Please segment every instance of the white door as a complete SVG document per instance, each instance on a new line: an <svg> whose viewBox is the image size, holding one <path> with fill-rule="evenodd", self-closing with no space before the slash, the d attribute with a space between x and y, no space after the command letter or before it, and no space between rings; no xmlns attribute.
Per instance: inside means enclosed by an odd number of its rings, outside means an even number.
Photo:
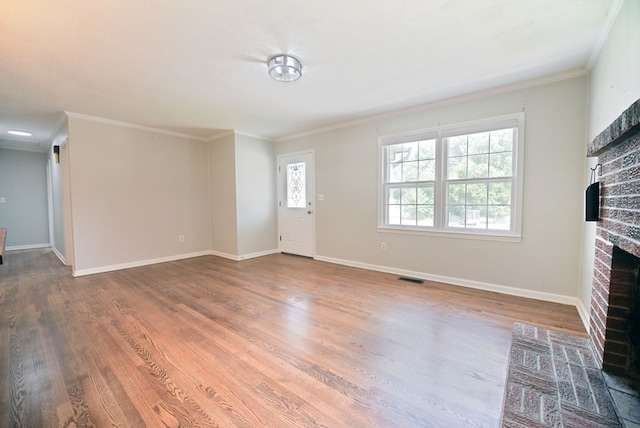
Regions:
<svg viewBox="0 0 640 428"><path fill-rule="evenodd" d="M278 156L278 208L279 230L279 248L281 252L311 257L314 255L314 207L313 203L314 187L313 152L305 152Z"/></svg>

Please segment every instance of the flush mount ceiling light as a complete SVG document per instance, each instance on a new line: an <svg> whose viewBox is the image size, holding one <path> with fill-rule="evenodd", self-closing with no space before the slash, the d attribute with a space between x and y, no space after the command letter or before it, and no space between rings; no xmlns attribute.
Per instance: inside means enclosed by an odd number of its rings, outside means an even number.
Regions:
<svg viewBox="0 0 640 428"><path fill-rule="evenodd" d="M8 130L10 131L6 131L10 134L18 136L32 136L32 134L28 132L22 131L12 130Z"/></svg>
<svg viewBox="0 0 640 428"><path fill-rule="evenodd" d="M273 79L284 82L289 82L297 80L302 76L302 66L299 60L295 57L283 54L282 54L271 57L268 61L269 74Z"/></svg>

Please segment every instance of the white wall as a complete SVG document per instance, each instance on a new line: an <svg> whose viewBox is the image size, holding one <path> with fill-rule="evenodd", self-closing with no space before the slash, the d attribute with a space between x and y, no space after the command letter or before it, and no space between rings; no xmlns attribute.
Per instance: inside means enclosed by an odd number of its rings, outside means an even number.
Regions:
<svg viewBox="0 0 640 428"><path fill-rule="evenodd" d="M242 258L276 251L278 246L276 240L277 234L276 181L275 164L276 166L274 143L259 139L236 134L235 139L236 189L238 240L238 255Z"/></svg>
<svg viewBox="0 0 640 428"><path fill-rule="evenodd" d="M84 274L166 259L174 259L209 251L209 196L207 143L145 130L71 116L68 121L68 148L70 163L70 178L75 274ZM178 235L184 235L185 241L179 243Z"/></svg>
<svg viewBox="0 0 640 428"><path fill-rule="evenodd" d="M640 99L640 3L636 0L626 0L623 4L593 67L590 77L589 120L587 144L607 127L625 110L634 102ZM584 237L581 285L579 294L581 305L589 311L593 277L596 223L586 223L584 227ZM590 168L597 164L597 157L586 161L584 176L584 188L589 182Z"/></svg>
<svg viewBox="0 0 640 428"><path fill-rule="evenodd" d="M589 133L588 137L590 141L612 123L623 111L640 98L640 2L636 0L626 0L623 4L611 29L604 45L591 71L589 110Z"/></svg>
<svg viewBox="0 0 640 428"><path fill-rule="evenodd" d="M232 133L209 143L209 154L208 158L209 164L210 206L210 232L211 248L214 253L229 258L237 258L238 250L236 186L235 137Z"/></svg>
<svg viewBox="0 0 640 428"><path fill-rule="evenodd" d="M211 247L214 254L237 260L275 252L277 248L276 236L277 230L275 156L274 143L263 140L238 134L230 134L209 143L210 188L211 202Z"/></svg>
<svg viewBox="0 0 640 428"><path fill-rule="evenodd" d="M277 223L275 201L275 156L273 143L250 137L229 135L210 142L189 139L126 124L71 114L66 129L68 135L67 144L61 147L61 163L52 167L54 200L58 201L62 195L62 207L54 206L54 224L60 226L61 210L63 219L60 233L72 242L59 244L66 253L67 262L74 264L74 275L81 275L210 253L238 259L270 253L276 250ZM64 202L65 188L69 191L68 204ZM179 242L179 235L184 235L185 242ZM68 155L68 170L64 169Z"/></svg>
<svg viewBox="0 0 640 428"><path fill-rule="evenodd" d="M53 239L52 246L64 263L69 264L70 262L67 252L65 240L65 215L69 212L68 199L64 194L68 191L66 183L68 183L68 160L62 152L59 157L59 162L55 163L55 159L52 149L48 152L47 159L49 163L51 184L51 205L50 209L52 217L51 222L53 229ZM67 124L66 119L63 125L53 138L52 145L65 146L67 138Z"/></svg>
<svg viewBox="0 0 640 428"><path fill-rule="evenodd" d="M46 154L33 152L4 149L0 149L0 197L4 198L6 202L0 204L0 227L7 228L6 248L10 249L44 247L49 245L48 196L46 170Z"/></svg>
<svg viewBox="0 0 640 428"><path fill-rule="evenodd" d="M316 156L316 193L324 195L324 201L318 201L316 208L317 256L321 258L358 265L408 271L464 285L477 286L573 303L578 293L581 253L584 151L586 125L587 77L578 78L449 104L443 104L415 112L400 114L349 127L278 143L275 150L279 154L313 148ZM526 115L525 146L523 238L519 243L386 233L377 231L378 195L378 136L386 135L519 112L524 110ZM380 242L388 243L388 252L380 251Z"/></svg>

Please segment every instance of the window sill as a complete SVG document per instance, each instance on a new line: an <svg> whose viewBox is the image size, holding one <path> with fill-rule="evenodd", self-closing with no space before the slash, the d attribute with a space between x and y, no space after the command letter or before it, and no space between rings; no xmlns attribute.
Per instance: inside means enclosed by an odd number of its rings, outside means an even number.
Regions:
<svg viewBox="0 0 640 428"><path fill-rule="evenodd" d="M430 230L416 229L405 227L387 227L378 226L378 232L383 233L399 234L419 236L429 236L443 238L478 240L509 242L517 243L522 242L522 237L520 234L516 235L508 234L499 234L488 232L484 233L460 232L453 230L448 230L444 231L438 230Z"/></svg>

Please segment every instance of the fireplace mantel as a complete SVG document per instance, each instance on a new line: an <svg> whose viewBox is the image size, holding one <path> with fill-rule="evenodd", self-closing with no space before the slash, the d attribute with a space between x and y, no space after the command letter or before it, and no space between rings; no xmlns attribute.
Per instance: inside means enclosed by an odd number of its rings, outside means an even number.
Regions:
<svg viewBox="0 0 640 428"><path fill-rule="evenodd" d="M629 138L640 131L640 98L628 108L611 124L608 127L592 140L587 149L587 156L591 157L598 156L606 150L613 147Z"/></svg>

